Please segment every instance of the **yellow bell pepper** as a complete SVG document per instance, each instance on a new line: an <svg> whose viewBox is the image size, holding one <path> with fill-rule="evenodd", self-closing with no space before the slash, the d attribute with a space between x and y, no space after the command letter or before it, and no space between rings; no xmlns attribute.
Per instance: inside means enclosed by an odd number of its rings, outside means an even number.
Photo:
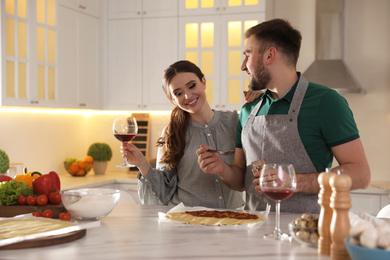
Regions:
<svg viewBox="0 0 390 260"><path fill-rule="evenodd" d="M33 187L33 180L41 176L42 174L36 171L32 172L29 172L25 174L17 174L14 178L14 179L25 182L27 184L31 187Z"/></svg>

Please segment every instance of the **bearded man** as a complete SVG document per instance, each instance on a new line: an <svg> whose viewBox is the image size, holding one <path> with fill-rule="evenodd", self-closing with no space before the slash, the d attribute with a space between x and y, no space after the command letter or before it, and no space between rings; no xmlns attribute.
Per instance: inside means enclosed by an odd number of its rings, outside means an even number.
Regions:
<svg viewBox="0 0 390 260"><path fill-rule="evenodd" d="M247 30L245 34L246 40L243 63L241 69L250 75L250 90L266 90L255 102L245 104L241 109L237 126L235 157L233 165L224 164L219 154L207 152L210 147L202 145L197 151L199 165L205 173L217 174L231 189L246 191L246 208L253 210L264 210L267 203L274 205L259 189L259 172L252 173L252 162L263 158L269 163L286 163L293 164L297 178L297 185L294 194L281 205L281 211L319 213L320 209L317 201L319 191L318 174L332 167L333 157L337 160L338 165L331 170L335 172L341 170L352 178L352 189L365 189L370 182L371 174L353 114L346 100L335 91L325 86L307 81L296 69L302 38L300 32L291 26L287 20L273 19L257 25Z"/></svg>

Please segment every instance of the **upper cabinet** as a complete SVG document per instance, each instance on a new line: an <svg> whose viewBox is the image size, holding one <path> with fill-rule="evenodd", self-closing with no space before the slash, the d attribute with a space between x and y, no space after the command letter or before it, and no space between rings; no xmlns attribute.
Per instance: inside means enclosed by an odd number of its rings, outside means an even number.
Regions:
<svg viewBox="0 0 390 260"><path fill-rule="evenodd" d="M136 1L107 1L109 13L108 28L108 82L106 90L104 109L119 109L152 110L171 109L172 105L165 96L161 87L162 77L165 69L178 59L178 33L177 0L168 0L154 1L150 0Z"/></svg>
<svg viewBox="0 0 390 260"><path fill-rule="evenodd" d="M101 0L58 0L61 1L61 6L65 6L78 11L82 13L97 17L100 17L101 7Z"/></svg>
<svg viewBox="0 0 390 260"><path fill-rule="evenodd" d="M59 102L57 73L58 71L57 46L57 34L58 34L56 13L57 5L55 0L28 1L26 0L2 0L1 3L1 57L1 97L0 101L2 106L21 106L44 107L59 107Z"/></svg>
<svg viewBox="0 0 390 260"><path fill-rule="evenodd" d="M124 0L110 0L108 4L108 19L120 19L139 18L168 17L172 17L177 16L178 8L178 4L177 0Z"/></svg>
<svg viewBox="0 0 390 260"><path fill-rule="evenodd" d="M200 15L228 14L241 13L241 14L248 13L254 13L265 12L265 0L180 0L179 3L179 16Z"/></svg>
<svg viewBox="0 0 390 260"><path fill-rule="evenodd" d="M101 108L102 104L101 98L102 88L102 55L100 18L91 15L85 10L100 10L95 4L101 1L74 1L60 0L59 23L59 60L60 64L59 77L59 93L61 97L61 106L69 108ZM93 9L86 5L80 5L84 8L79 8L78 5L68 5L74 2L83 2L85 3L92 2Z"/></svg>
<svg viewBox="0 0 390 260"><path fill-rule="evenodd" d="M243 52L245 44L244 33L247 29L265 20L265 2L260 0L234 0L224 1L184 0L179 3L179 55L180 59L186 59L192 61L200 67L206 78L206 92L208 101L213 108L221 109L240 110L245 101L243 91L248 89L249 78L245 73L241 71L241 65L243 61Z"/></svg>

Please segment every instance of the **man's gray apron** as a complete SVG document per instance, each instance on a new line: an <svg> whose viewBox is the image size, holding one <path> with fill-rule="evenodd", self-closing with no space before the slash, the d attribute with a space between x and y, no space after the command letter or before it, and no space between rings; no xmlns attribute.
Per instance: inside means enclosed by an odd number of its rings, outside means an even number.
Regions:
<svg viewBox="0 0 390 260"><path fill-rule="evenodd" d="M290 163L294 166L296 173L302 174L307 173L315 173L317 171L310 159L299 136L297 120L301 105L308 86L308 81L301 75L287 114L281 115L268 115L256 116L263 100L258 103L245 122L242 133L242 144L246 159L245 187L246 195L246 209L257 210L265 210L267 203L271 205L274 212L276 203L257 191L253 183L252 162L264 158L267 163ZM306 213L320 213L320 207L317 202L318 198L318 194L294 193L291 197L281 202L281 211Z"/></svg>

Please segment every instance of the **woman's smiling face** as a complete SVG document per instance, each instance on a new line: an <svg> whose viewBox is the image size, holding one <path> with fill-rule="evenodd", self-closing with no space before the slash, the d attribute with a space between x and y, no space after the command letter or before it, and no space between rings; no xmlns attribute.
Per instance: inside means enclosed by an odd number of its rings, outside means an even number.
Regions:
<svg viewBox="0 0 390 260"><path fill-rule="evenodd" d="M170 82L169 86L169 90L171 95L172 101L180 107L181 109L190 113L195 113L201 110L205 103L207 103L205 90L206 84L205 86L206 81L203 77L202 81L198 78L196 74L189 72L181 72L174 76Z"/></svg>

